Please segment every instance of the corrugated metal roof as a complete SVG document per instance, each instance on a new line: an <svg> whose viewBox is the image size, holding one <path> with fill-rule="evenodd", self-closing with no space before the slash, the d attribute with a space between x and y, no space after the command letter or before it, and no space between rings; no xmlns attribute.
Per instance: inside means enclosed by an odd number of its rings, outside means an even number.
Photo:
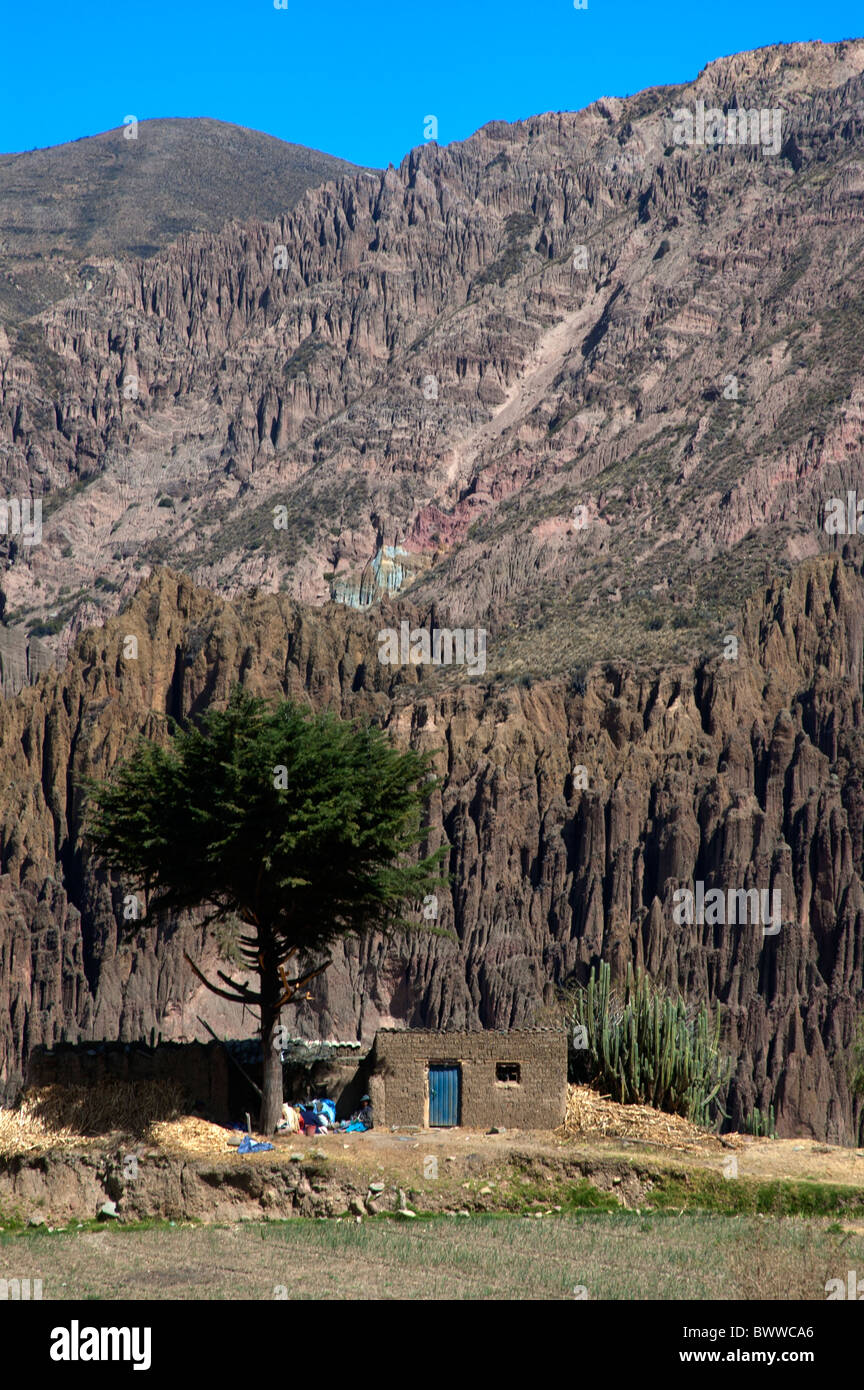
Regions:
<svg viewBox="0 0 864 1390"><path fill-rule="evenodd" d="M350 1056L361 1055L368 1046L356 1040L344 1041L333 1041L310 1039L287 1038L282 1051L282 1060L310 1062L326 1060L341 1053L345 1053ZM255 1037L250 1039L236 1040L228 1040L225 1045L233 1056L249 1062L258 1062L261 1056L261 1038Z"/></svg>

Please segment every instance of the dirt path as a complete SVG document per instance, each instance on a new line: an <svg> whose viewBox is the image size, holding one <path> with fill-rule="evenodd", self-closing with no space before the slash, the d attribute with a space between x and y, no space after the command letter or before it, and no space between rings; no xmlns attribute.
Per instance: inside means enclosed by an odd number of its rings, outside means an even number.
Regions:
<svg viewBox="0 0 864 1390"><path fill-rule="evenodd" d="M512 1131L494 1135L483 1132L458 1129L423 1131L409 1135L376 1130L364 1135L330 1135L308 1140L294 1138L289 1151L317 1148L338 1165L376 1169L389 1177L409 1181L422 1175L426 1158L438 1158L438 1169L489 1173L518 1153L560 1162L584 1158L592 1162L649 1159L654 1165L691 1168L724 1174L732 1157L737 1161L738 1174L756 1179L823 1182L864 1188L864 1149L850 1149L802 1139L754 1139L740 1135L718 1138L708 1135L701 1146L693 1147L587 1137L561 1138L546 1131Z"/></svg>

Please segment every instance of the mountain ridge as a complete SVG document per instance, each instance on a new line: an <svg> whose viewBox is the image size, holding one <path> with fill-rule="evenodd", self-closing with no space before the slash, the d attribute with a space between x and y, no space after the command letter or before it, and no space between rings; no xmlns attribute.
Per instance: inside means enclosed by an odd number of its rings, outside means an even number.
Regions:
<svg viewBox="0 0 864 1390"><path fill-rule="evenodd" d="M150 256L189 230L216 231L234 218L271 217L293 206L306 189L358 168L347 161L237 125L206 117L188 118L152 118L54 146L0 156L0 312L7 323L37 313L49 296L60 297L92 280L92 261L107 257ZM24 282L15 295L15 278Z"/></svg>
<svg viewBox="0 0 864 1390"><path fill-rule="evenodd" d="M693 82L508 125L493 122L457 146L421 145L384 172L349 174L308 190L274 221L228 221L216 231L187 231L147 259L104 258L89 286L0 333L0 467L6 496L44 500L42 543L7 536L2 587L0 742L0 1077L13 1088L35 1043L63 1038L186 1036L195 996L179 943L196 925L169 923L148 941L120 941L120 890L87 857L77 776L107 774L140 733L164 737L166 716L192 717L241 680L252 689L374 719L399 741L434 751L443 783L430 815L430 842L448 844L453 885L441 899L450 939L347 948L290 1025L303 1035L369 1036L379 1024L485 1027L523 1025L554 1006L556 990L600 959L641 964L667 990L721 1009L736 1069L727 1098L733 1124L774 1104L780 1133L860 1140L863 1103L849 1092L848 1058L864 1003L864 800L862 796L864 553L860 536L826 529L829 503L864 485L864 41L760 50L709 65ZM703 924L684 934L671 915L674 891L698 882L781 891L785 926L777 938ZM783 107L780 146L676 145L675 109L708 100L737 110ZM482 629L486 669L381 663L381 632Z"/></svg>
<svg viewBox="0 0 864 1390"><path fill-rule="evenodd" d="M188 233L144 262L107 262L90 291L53 306L0 344L0 432L8 487L46 492L53 513L44 544L5 574L6 620L27 627L51 612L59 650L154 564L183 559L196 578L228 592L253 583L318 604L361 591L361 575L384 546L398 544L413 554L416 595L458 624L518 627L527 637L511 660L526 665L525 640L544 655L572 647L572 663L692 639L715 642L757 580L751 539L780 572L826 543L816 516L819 497L846 484L847 433L857 431L862 385L857 368L863 43L773 48L712 64L691 84L505 126L493 122L457 147L418 146L393 170L347 177L307 193L281 221L228 223L218 233ZM793 101L784 151L775 160L760 149L670 150L666 104L753 79L753 99L771 101L772 81ZM598 637L575 649L565 634L571 599L590 617ZM662 639L645 627L657 600L671 598ZM573 545L573 509L585 508L592 523ZM588 612L600 602L613 614L606 648L599 639L609 624ZM749 409L723 398L725 379L734 379ZM689 583L669 594L670 555ZM796 406L805 366L814 407ZM788 441L778 450L773 422L786 416ZM63 589L84 594L76 610L58 600ZM573 268L573 245L584 247L588 270ZM824 320L815 296L828 290L833 304ZM289 513L280 533L271 525L276 504ZM813 191L826 206L826 219L812 218ZM572 596L562 610L554 591L563 582ZM692 527L685 512L695 506L706 514ZM93 590L96 571L113 589Z"/></svg>

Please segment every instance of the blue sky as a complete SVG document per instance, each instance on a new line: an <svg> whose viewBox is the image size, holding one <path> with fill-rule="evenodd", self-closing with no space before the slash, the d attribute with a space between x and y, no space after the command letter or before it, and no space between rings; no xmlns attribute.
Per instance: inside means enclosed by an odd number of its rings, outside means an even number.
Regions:
<svg viewBox="0 0 864 1390"><path fill-rule="evenodd" d="M5 66L0 94L0 151L7 152L55 144L119 126L126 116L213 116L369 165L395 163L424 137L424 116L437 116L439 144L462 139L490 119L518 119L541 111L578 109L601 95L628 95L644 87L686 80L716 56L780 41L848 38L864 34L862 0L786 0L704 0L587 0L588 9L576 10L572 0L401 0L397 3L287 0L287 9L276 9L272 0L179 0L115 1L74 6L8 5L3 20Z"/></svg>

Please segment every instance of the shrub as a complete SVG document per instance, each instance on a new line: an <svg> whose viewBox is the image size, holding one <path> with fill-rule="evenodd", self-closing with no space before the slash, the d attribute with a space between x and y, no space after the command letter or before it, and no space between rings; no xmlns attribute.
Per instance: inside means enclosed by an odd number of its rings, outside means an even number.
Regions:
<svg viewBox="0 0 864 1390"><path fill-rule="evenodd" d="M63 626L63 619L58 617L45 621L41 621L34 624L28 628L28 636L32 638L39 638L47 636L55 635L60 632Z"/></svg>

